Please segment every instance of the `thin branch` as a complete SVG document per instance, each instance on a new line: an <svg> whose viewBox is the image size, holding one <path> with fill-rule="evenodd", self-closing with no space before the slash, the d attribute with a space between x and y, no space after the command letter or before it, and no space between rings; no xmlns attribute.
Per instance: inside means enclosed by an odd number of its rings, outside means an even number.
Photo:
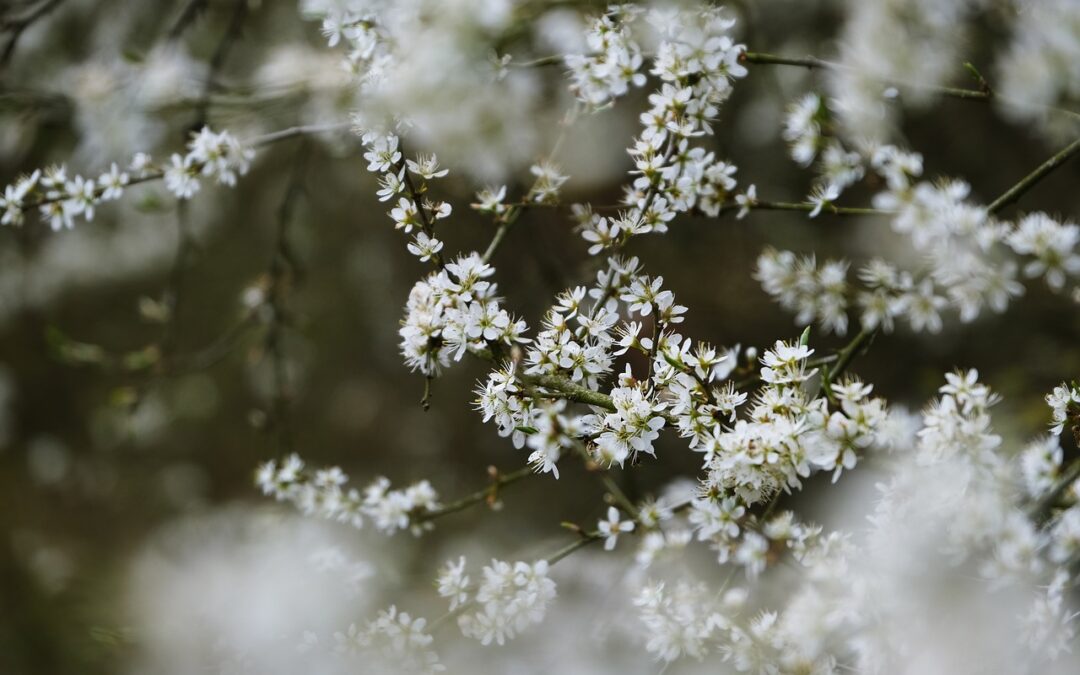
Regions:
<svg viewBox="0 0 1080 675"><path fill-rule="evenodd" d="M486 263L490 262L509 230L516 222L525 209L534 206L547 206L547 204L535 202L531 200L540 184L540 177L538 177L521 202L509 206L509 210L501 217L499 224L491 240L482 257L482 261ZM567 131L575 115L574 111L568 111L560 122L560 130L551 151L548 155L549 160L555 156L565 139Z"/></svg>
<svg viewBox="0 0 1080 675"><path fill-rule="evenodd" d="M1060 479L1030 507L1028 512L1030 516L1035 517L1039 516L1051 507L1065 491L1067 491L1080 477L1080 458L1071 464L1065 471Z"/></svg>
<svg viewBox="0 0 1080 675"><path fill-rule="evenodd" d="M300 136L314 135L324 133L334 133L352 128L353 124L349 122L340 122L336 123L307 125L299 125L272 132L251 138L244 142L249 147L259 147Z"/></svg>
<svg viewBox="0 0 1080 675"><path fill-rule="evenodd" d="M580 537L575 541L561 548L544 559L549 565L553 565L575 552L603 538L599 532L595 531L591 532L582 532Z"/></svg>
<svg viewBox="0 0 1080 675"><path fill-rule="evenodd" d="M926 91L953 98L986 102L999 101L1012 107L1058 113L1080 119L1080 113L1068 109L1039 105L1000 96L987 89L975 89L930 85L878 77L860 71L856 68L811 56L803 57L790 57L749 51L741 53L739 61L747 64L793 66L814 69L854 72L858 72L879 81L884 85Z"/></svg>
<svg viewBox="0 0 1080 675"><path fill-rule="evenodd" d="M820 213L841 216L868 216L879 215L883 216L894 215L896 211L864 207L844 207L832 205L826 205L821 208ZM811 212L818 207L811 203L800 203L758 201L750 203L747 208L751 211L761 210ZM743 208L740 204L732 202L721 206L719 215Z"/></svg>
<svg viewBox="0 0 1080 675"><path fill-rule="evenodd" d="M611 397L602 393L577 384L565 378L553 375L520 375L519 377L529 384L555 390L565 395L567 399L572 401L600 407L613 412L615 407Z"/></svg>
<svg viewBox="0 0 1080 675"><path fill-rule="evenodd" d="M836 400L832 391L832 384L846 372L856 356L864 352L869 346L877 331L863 328L854 336L852 340L836 353L837 358L833 367L822 366L821 386L829 401L835 404Z"/></svg>
<svg viewBox="0 0 1080 675"><path fill-rule="evenodd" d="M1029 190L1042 179L1048 175L1064 163L1080 150L1080 138L1079 138L1047 160L992 202L988 207L989 213L996 213L1005 207L1017 201Z"/></svg>
<svg viewBox="0 0 1080 675"><path fill-rule="evenodd" d="M787 57L765 53L749 52L743 52L739 58L740 62L759 65L781 65L803 67L810 69L818 69L855 72L860 72L857 68L811 56L803 57ZM985 91L974 89L947 87L914 83L908 83L887 79L873 77L885 84L929 91L956 98L974 100L988 100L992 97Z"/></svg>
<svg viewBox="0 0 1080 675"><path fill-rule="evenodd" d="M864 328L857 333L850 342L838 351L836 362L823 377L825 381L830 382L834 381L846 371L856 356L867 348L875 335L876 330L868 330Z"/></svg>
<svg viewBox="0 0 1080 675"><path fill-rule="evenodd" d="M265 348L271 358L273 370L272 424L277 431L280 451L285 455L293 451L293 437L289 409L291 398L284 345L285 330L289 323L288 309L285 301L288 281L297 277L296 261L288 241L288 229L293 217L296 201L303 192L303 179L306 166L307 144L301 142L283 198L278 210L274 250L268 272L269 281L266 302L271 311L270 321L265 338Z"/></svg>
<svg viewBox="0 0 1080 675"><path fill-rule="evenodd" d="M550 55L541 57L529 61L517 62L512 60L508 63L508 67L525 68L544 67L548 66L559 65L565 62L565 58L560 55Z"/></svg>
<svg viewBox="0 0 1080 675"><path fill-rule="evenodd" d="M197 131L207 124L212 91L219 72L224 66L233 45L240 37L248 10L248 0L234 0L234 8L230 20L209 61L202 92L196 104L196 119L192 130Z"/></svg>
<svg viewBox="0 0 1080 675"><path fill-rule="evenodd" d="M163 300L166 309L164 329L161 341L161 359L164 369L169 370L179 337L179 313L182 307L185 273L188 266L193 247L193 240L188 223L188 211L186 202L179 200L177 204L177 245Z"/></svg>
<svg viewBox="0 0 1080 675"><path fill-rule="evenodd" d="M251 138L242 143L247 146L255 148L302 136L340 131L351 127L351 123L336 123L323 125L303 125L291 127ZM163 178L165 171L159 168L147 172L141 176L129 180L128 187L144 183L156 181ZM43 197L35 200L27 201L24 205L24 209L29 209L61 201L67 199L66 194L54 197ZM100 197L104 192L106 188L100 187L94 191L94 197ZM201 165L195 165L195 170L201 170Z"/></svg>
<svg viewBox="0 0 1080 675"><path fill-rule="evenodd" d="M43 4L20 19L7 19L0 23L0 32L10 32L8 40L0 56L0 70L8 64L14 53L18 41L26 29L55 10L64 0L47 0Z"/></svg>
<svg viewBox="0 0 1080 675"><path fill-rule="evenodd" d="M502 474L494 467L489 467L489 473L492 477L491 482L485 487L461 498L433 510L422 513L415 517L416 522L428 522L455 513L462 511L472 506L483 502L490 506L494 504L497 499L499 491L504 487L529 476L535 475L533 468L528 465L510 473Z"/></svg>
<svg viewBox="0 0 1080 675"><path fill-rule="evenodd" d="M488 246L482 256L482 261L486 263L490 262L509 230L517 220L524 207L514 207L500 222Z"/></svg>
<svg viewBox="0 0 1080 675"><path fill-rule="evenodd" d="M178 39L195 20L207 7L207 0L189 0L169 31L167 37L170 41Z"/></svg>

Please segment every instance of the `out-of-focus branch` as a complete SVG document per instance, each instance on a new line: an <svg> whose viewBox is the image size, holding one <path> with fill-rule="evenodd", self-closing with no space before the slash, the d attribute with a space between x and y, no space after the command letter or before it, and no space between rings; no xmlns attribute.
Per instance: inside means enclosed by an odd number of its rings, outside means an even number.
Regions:
<svg viewBox="0 0 1080 675"><path fill-rule="evenodd" d="M303 142L298 150L284 195L278 210L274 250L269 267L265 306L271 311L264 343L265 350L271 361L273 370L273 396L271 406L271 426L276 431L279 443L279 451L286 455L294 451L293 435L289 411L292 397L288 380L287 363L284 343L285 331L290 321L286 298L289 283L298 277L299 270L288 239L288 230L293 217L296 201L303 192L303 178L307 163L307 145Z"/></svg>
<svg viewBox="0 0 1080 675"><path fill-rule="evenodd" d="M177 40L207 7L209 1L205 0L188 0L188 1L167 34L168 40Z"/></svg>
<svg viewBox="0 0 1080 675"><path fill-rule="evenodd" d="M12 57L18 42L24 31L36 22L52 13L64 0L45 0L42 4L22 17L0 19L0 33L9 33L8 39L0 55L0 69L7 65Z"/></svg>
<svg viewBox="0 0 1080 675"><path fill-rule="evenodd" d="M173 262L163 299L165 314L164 332L161 341L161 354L164 367L168 371L178 339L179 312L182 306L183 294L183 277L189 262L193 246L192 237L188 223L188 210L185 201L179 201L177 205L177 243Z"/></svg>
<svg viewBox="0 0 1080 675"><path fill-rule="evenodd" d="M296 137L341 131L351 127L351 123L342 122L333 124L313 125L299 125L247 139L244 144L251 147L261 147ZM159 168L147 172L143 175L132 179L128 182L128 186L151 182L162 179L164 175L164 170ZM28 209L65 200L67 196L62 195L55 197L45 197L35 200L28 201L24 206ZM106 188L100 187L94 191L94 196L99 198ZM196 165L195 170L201 170L202 165Z"/></svg>
<svg viewBox="0 0 1080 675"><path fill-rule="evenodd" d="M1017 201L1029 190L1041 180L1063 164L1080 150L1080 138L1079 138L1044 162L990 204L987 210L991 213L996 213L1005 207Z"/></svg>
<svg viewBox="0 0 1080 675"><path fill-rule="evenodd" d="M209 61L202 92L196 104L196 119L193 125L193 130L197 131L207 124L212 91L216 85L216 78L226 61L233 45L240 37L248 11L248 0L234 0L233 11L230 20Z"/></svg>
<svg viewBox="0 0 1080 675"><path fill-rule="evenodd" d="M493 506L497 501L499 492L502 488L530 476L535 475L533 468L527 465L515 471L505 474L500 473L494 466L488 468L488 472L491 477L489 484L483 488L461 498L435 509L419 514L415 519L420 522L432 521L451 514L459 512L479 503L485 503L489 506Z"/></svg>
<svg viewBox="0 0 1080 675"><path fill-rule="evenodd" d="M988 88L973 89L932 85L878 77L863 72L856 68L839 63L811 56L801 57L789 57L757 52L746 51L740 57L740 62L747 64L792 66L816 69L856 72L879 81L884 85L925 91L952 98L989 102L997 101L1012 107L1058 113L1080 119L1080 112L1058 107L1037 105L998 95Z"/></svg>

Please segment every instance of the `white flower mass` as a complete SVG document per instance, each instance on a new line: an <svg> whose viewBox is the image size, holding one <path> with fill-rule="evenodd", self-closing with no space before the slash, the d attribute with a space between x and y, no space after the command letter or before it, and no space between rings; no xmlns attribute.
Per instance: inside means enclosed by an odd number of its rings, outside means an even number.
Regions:
<svg viewBox="0 0 1080 675"><path fill-rule="evenodd" d="M67 69L62 90L11 90L10 98L60 96L78 142L47 142L0 184L0 322L32 320L72 288L134 276L176 256L165 294L138 302L152 345L115 355L89 340L118 339L93 321L77 337L32 323L62 366L94 367L114 379L94 391L128 416L120 433L98 412L87 424L98 441L112 433L110 450L157 437L174 421L213 418L217 391L192 376L239 352L251 426L273 439L271 450L228 458L256 477L243 495L213 483L203 493L260 505L205 508L137 546L126 587L125 619L93 639L124 646L123 672L318 673L1067 673L1080 671L1080 384L1076 313L1080 295L1080 229L1076 215L1039 203L1076 183L1080 135L1080 3L1075 0L841 0L827 4L832 37L811 57L796 36L783 57L765 51L760 15L819 16L801 3L613 2L506 0L305 0L273 17L296 27L295 42L260 46L244 26L265 2L191 2L153 48ZM1023 311L1049 313L1073 351L1007 379L956 356ZM333 213L383 247L357 255L347 269L363 290L301 305L332 286L303 265L317 245L347 236L319 220ZM1031 166L1000 166L986 127L941 126L923 148L909 128L953 104L1023 127ZM180 302L184 285L216 283L191 261L220 245L237 268L270 250L271 265L226 304ZM75 21L90 3L31 0L0 11L0 50L40 49L51 11ZM360 317L341 330L354 359L331 367L360 379L301 405L312 362L330 347L303 334L349 313ZM42 486L124 480L44 435L27 457ZM37 577L58 588L71 579L70 560L20 528L10 538ZM468 485L453 463L488 440L466 436L465 414L501 439L501 458ZM176 327L229 306L238 324L193 352ZM379 455L332 440L332 425L373 426L402 456ZM775 312L767 339L748 338L742 315L711 317L706 295L725 295L742 312ZM224 209L253 209L274 234L242 245L243 227L198 225ZM181 37L206 13L227 28L204 65ZM735 283L720 254L698 272L661 268L710 255L709 246L730 248L754 268ZM181 501L204 476L189 466L142 490ZM19 395L5 374L0 405L0 451L18 422ZM276 168L272 147L296 147L287 184L259 179ZM979 144L966 160L940 163L934 143ZM185 397L155 394L152 382L174 379L193 388ZM334 176L304 172L316 153L335 157ZM254 76L245 81L221 70L232 49ZM301 236L288 228L295 213L319 225ZM337 196L356 183L370 199L361 205ZM890 402L901 379L919 400ZM984 163L1010 177L982 184ZM516 501L519 482L532 483L532 503ZM1020 359L1012 345L999 346L998 361ZM174 135L171 115L197 121ZM981 31L994 36L988 47L969 48ZM775 166L742 148L778 153ZM0 130L0 148L24 147ZM396 371L404 385L375 383ZM892 359L874 358L893 339Z"/></svg>

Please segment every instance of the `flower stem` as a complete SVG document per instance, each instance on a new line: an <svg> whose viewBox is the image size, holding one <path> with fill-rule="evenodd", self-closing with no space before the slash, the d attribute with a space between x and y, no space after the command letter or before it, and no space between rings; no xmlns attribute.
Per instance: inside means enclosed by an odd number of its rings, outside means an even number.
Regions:
<svg viewBox="0 0 1080 675"><path fill-rule="evenodd" d="M476 504L484 501L492 503L497 496L500 489L505 486L516 482L526 477L534 474L532 467L528 465L508 474L501 474L491 466L489 470L493 477L492 481L484 488L434 510L425 512L416 516L415 520L422 522L434 520L450 514L462 511Z"/></svg>
<svg viewBox="0 0 1080 675"><path fill-rule="evenodd" d="M1003 208L1017 201L1038 182L1064 163L1080 150L1080 138L1079 138L1044 162L990 204L987 210L991 213L997 213Z"/></svg>

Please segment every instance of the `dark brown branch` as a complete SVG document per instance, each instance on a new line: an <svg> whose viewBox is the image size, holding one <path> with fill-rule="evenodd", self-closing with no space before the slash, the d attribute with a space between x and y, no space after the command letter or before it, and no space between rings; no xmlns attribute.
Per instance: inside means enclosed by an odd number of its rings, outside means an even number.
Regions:
<svg viewBox="0 0 1080 675"><path fill-rule="evenodd" d="M12 57L18 42L24 31L36 22L52 13L64 0L48 0L23 17L16 19L4 19L0 24L0 32L10 32L8 40L0 56L0 69L6 66Z"/></svg>

